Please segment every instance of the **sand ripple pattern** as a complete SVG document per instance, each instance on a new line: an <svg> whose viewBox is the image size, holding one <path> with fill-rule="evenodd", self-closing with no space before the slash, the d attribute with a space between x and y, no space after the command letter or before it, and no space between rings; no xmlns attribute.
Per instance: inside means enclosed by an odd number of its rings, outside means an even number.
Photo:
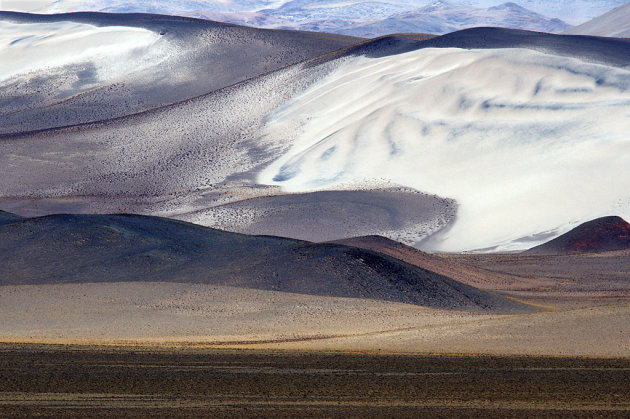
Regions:
<svg viewBox="0 0 630 419"><path fill-rule="evenodd" d="M575 224L608 214L630 217L630 138L630 72L623 69L523 49L473 50L447 48L420 50L394 56L372 59L361 57L350 60L304 93L277 109L266 126L264 138L274 138L279 143L293 142L292 148L260 174L260 183L279 185L293 192L335 187L340 184L371 179L385 179L426 192L456 199L460 205L457 222L434 246L438 250L454 251L496 247L504 250L529 247L568 230Z"/></svg>

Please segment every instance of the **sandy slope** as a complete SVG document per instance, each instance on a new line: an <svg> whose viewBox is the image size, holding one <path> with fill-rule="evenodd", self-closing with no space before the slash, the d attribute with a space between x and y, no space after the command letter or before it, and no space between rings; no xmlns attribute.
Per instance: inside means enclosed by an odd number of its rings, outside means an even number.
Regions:
<svg viewBox="0 0 630 419"><path fill-rule="evenodd" d="M94 341L183 342L183 344L261 341L349 335L471 319L492 317L449 311L433 310L417 306L372 300L312 296L308 295L199 284L137 282L131 283L78 284L11 286L0 286L0 340L55 341Z"/></svg>
<svg viewBox="0 0 630 419"><path fill-rule="evenodd" d="M355 44L360 38L292 31L268 31L191 18L138 14L79 13L55 15L20 14L0 11L0 55L3 59L0 98L0 133L17 133L99 121L130 115L202 95L322 54Z"/></svg>
<svg viewBox="0 0 630 419"><path fill-rule="evenodd" d="M361 350L377 350L389 352L471 353L591 356L628 356L630 352L630 305L626 304L618 306L611 306L492 319L475 319L461 323L453 322L432 327L423 327L413 330L392 332L375 335L287 344L279 344L275 347L292 348Z"/></svg>
<svg viewBox="0 0 630 419"><path fill-rule="evenodd" d="M217 206L196 212L194 221L205 222L219 229L248 234L271 235L318 242L334 240L364 234L381 234L409 244L415 243L419 237L426 237L447 226L456 218L457 205L453 201L421 193L411 189L391 187L371 190L355 190L321 191L311 193L262 196Z"/></svg>
<svg viewBox="0 0 630 419"><path fill-rule="evenodd" d="M465 256L460 256L461 260L457 260L456 256L427 253L410 246L379 236L364 236L335 241L337 243L376 251L393 257L411 264L448 277L481 289L502 290L523 290L538 287L549 284L537 278L523 277L518 271L511 274L492 270L492 264L486 269L480 268L473 264L468 264Z"/></svg>
<svg viewBox="0 0 630 419"><path fill-rule="evenodd" d="M258 179L259 183L276 185L293 192L332 188L342 184L383 177L395 183L457 200L459 205L456 223L432 246L432 250L457 251L497 247L504 250L527 248L546 240L537 235L542 232L557 234L568 231L575 220L583 222L607 214L630 215L630 179L626 175L630 145L625 134L630 127L627 110L630 105L630 72L624 69L518 48L494 49L426 48L408 53L374 59L354 58L275 111L268 120L264 134L282 144L292 141L292 148L262 171ZM441 40L437 37L426 44Z"/></svg>
<svg viewBox="0 0 630 419"><path fill-rule="evenodd" d="M379 250L425 269L430 269L488 289L502 288L507 297L481 291L383 256L374 260L375 252L330 244L313 244L280 238L245 236L152 217L124 216L55 216L28 220L12 219L2 227L5 262L0 264L0 342L81 343L242 347L254 348L410 352L620 356L630 355L630 291L628 251L581 255L432 255L380 238L355 239L353 244ZM546 309L533 314L523 314L523 306L515 298ZM389 301L413 301L424 306Z"/></svg>
<svg viewBox="0 0 630 419"><path fill-rule="evenodd" d="M160 38L160 34L141 28L115 26L103 27L66 21L62 21L49 24L25 23L16 23L9 21L2 21L0 25L0 41L3 45L0 49L0 83L23 74L47 71L70 64L89 62L94 66L94 78L106 82L140 69L149 63L154 64L161 62L160 56L165 53L158 42ZM149 58L144 55L154 56Z"/></svg>
<svg viewBox="0 0 630 419"><path fill-rule="evenodd" d="M630 355L630 304L512 316L476 315L372 300L334 298L193 284L151 283L130 283L42 285L0 287L0 341L12 342L99 343L119 343L151 345L214 345L259 348L407 352L620 356Z"/></svg>
<svg viewBox="0 0 630 419"><path fill-rule="evenodd" d="M122 84L71 97L55 106L10 114L19 131L81 121L92 121L148 108L128 99L142 97L155 105L208 91L244 80L248 81L199 97L126 118L67 129L5 136L0 141L0 164L7 172L0 182L0 208L28 216L60 212L129 212L162 215L208 225L235 225L235 230L281 234L320 240L321 235L278 226L283 214L269 220L252 219L247 199L259 197L257 205L275 211L284 203L268 197L289 191L302 192L380 184L403 186L458 202L457 226L449 231L444 242L433 241L433 249L475 249L498 245L507 248L527 248L553 235L562 233L582 219L627 212L627 132L628 60L626 40L551 35L502 29L476 28L419 42L408 36L388 37L327 54L305 64L284 66L355 42L351 39L296 32L263 31L208 22L145 15L128 17L123 23L161 33L161 41L184 53L173 58L172 66L143 76L144 85L127 78ZM392 229L391 223L366 232L353 213L346 217L342 204L331 207L337 225L346 224L349 236L377 233L408 242L420 240L452 218L450 209L424 223L411 216ZM73 16L75 23L110 25L113 18L105 13ZM273 60L243 65L262 44ZM29 84L2 91L9 97L25 97L23 93L37 91ZM21 17L29 22L63 20L69 17ZM181 83L159 76L178 68ZM40 103L40 95L34 95L18 106ZM267 167L258 180L275 186L260 186L255 179ZM302 117L306 112L314 118L307 124Z"/></svg>
<svg viewBox="0 0 630 419"><path fill-rule="evenodd" d="M626 37L630 36L630 4L624 4L602 15L570 29L565 32L568 34L574 34L589 35L611 37Z"/></svg>
<svg viewBox="0 0 630 419"><path fill-rule="evenodd" d="M533 311L531 307L473 287L382 254L367 250L327 243L319 244L272 236L251 236L207 228L189 223L161 218L132 215L57 215L20 220L0 227L0 285L26 285L99 282L103 283L143 281L208 284L325 296L380 299L436 308L490 313L520 313Z"/></svg>

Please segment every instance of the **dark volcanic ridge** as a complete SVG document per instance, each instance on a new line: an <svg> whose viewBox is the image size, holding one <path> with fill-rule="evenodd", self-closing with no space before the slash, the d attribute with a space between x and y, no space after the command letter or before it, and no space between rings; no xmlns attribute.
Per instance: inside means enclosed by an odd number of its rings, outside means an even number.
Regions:
<svg viewBox="0 0 630 419"><path fill-rule="evenodd" d="M630 224L620 217L616 216L608 216L589 221L578 226L566 233L548 242L528 250L526 253L539 254L553 254L577 252L600 252L630 249Z"/></svg>
<svg viewBox="0 0 630 419"><path fill-rule="evenodd" d="M446 255L428 253L396 241L376 235L335 240L334 243L375 251L395 258L423 269L448 277L452 279L481 289L504 290L510 290L531 287L532 281L525 280L521 277L500 272L495 272L458 261Z"/></svg>
<svg viewBox="0 0 630 419"><path fill-rule="evenodd" d="M503 313L528 312L533 308L510 299L481 290L373 251L334 244L320 244L269 236L250 236L207 228L192 224L163 218L132 215L54 215L23 220L0 227L0 285L151 281L198 283L326 296L376 299L414 304L434 308Z"/></svg>
<svg viewBox="0 0 630 419"><path fill-rule="evenodd" d="M9 224L23 220L23 217L18 216L18 215L3 211L0 211L0 226L4 225Z"/></svg>

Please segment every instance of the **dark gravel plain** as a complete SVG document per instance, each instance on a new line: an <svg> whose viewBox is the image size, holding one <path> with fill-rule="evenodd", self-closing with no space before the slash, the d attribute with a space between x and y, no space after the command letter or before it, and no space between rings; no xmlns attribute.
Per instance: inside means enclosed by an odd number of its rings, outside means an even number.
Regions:
<svg viewBox="0 0 630 419"><path fill-rule="evenodd" d="M399 355L299 352L274 352L196 349L159 349L20 345L0 344L0 417L187 417L191 416L252 417L475 417L605 417L630 415L630 359Z"/></svg>

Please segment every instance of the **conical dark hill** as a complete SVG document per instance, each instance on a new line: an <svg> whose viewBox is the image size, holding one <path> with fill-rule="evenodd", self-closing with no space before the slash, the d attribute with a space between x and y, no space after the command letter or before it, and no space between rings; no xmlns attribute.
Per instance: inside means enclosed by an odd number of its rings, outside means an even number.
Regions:
<svg viewBox="0 0 630 419"><path fill-rule="evenodd" d="M335 244L320 244L269 236L251 236L227 232L162 218L131 215L55 215L29 219L0 227L0 285L102 282L157 281L201 283L325 296L364 298L401 302L437 308L474 311L511 312L531 311L530 306L481 290L373 251Z"/></svg>
<svg viewBox="0 0 630 419"><path fill-rule="evenodd" d="M623 219L617 216L608 216L583 223L570 231L548 242L528 250L527 253L542 254L566 253L575 252L597 252L630 249L630 224Z"/></svg>

